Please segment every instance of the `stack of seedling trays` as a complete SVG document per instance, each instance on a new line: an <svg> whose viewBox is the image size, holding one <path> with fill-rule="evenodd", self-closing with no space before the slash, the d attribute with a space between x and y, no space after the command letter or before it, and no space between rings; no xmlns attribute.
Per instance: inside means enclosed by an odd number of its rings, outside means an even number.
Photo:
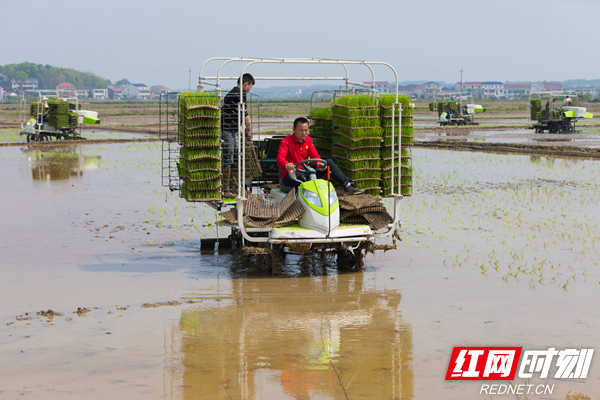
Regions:
<svg viewBox="0 0 600 400"><path fill-rule="evenodd" d="M541 115L542 105L541 99L537 98L535 99L531 99L530 104L530 114L531 120L540 120Z"/></svg>
<svg viewBox="0 0 600 400"><path fill-rule="evenodd" d="M178 170L181 181L180 192L181 196L189 201L216 201L221 199L221 165L220 142L220 105L219 97L214 93L208 93L187 92L179 94L179 129L180 159Z"/></svg>
<svg viewBox="0 0 600 400"><path fill-rule="evenodd" d="M333 125L332 114L330 107L319 107L311 109L310 114L308 119L311 120L310 132L310 136L319 155L323 159L331 158L333 140L332 125Z"/></svg>
<svg viewBox="0 0 600 400"><path fill-rule="evenodd" d="M457 101L453 100L451 100L446 103L449 110L457 111Z"/></svg>
<svg viewBox="0 0 600 400"><path fill-rule="evenodd" d="M79 115L75 113L70 112L68 113L69 119L69 125L72 127L76 127L78 124Z"/></svg>
<svg viewBox="0 0 600 400"><path fill-rule="evenodd" d="M438 109L437 107L438 116L442 116L440 115L444 112L448 105L447 103L443 101L439 101L437 104Z"/></svg>
<svg viewBox="0 0 600 400"><path fill-rule="evenodd" d="M380 95L380 120L383 132L383 138L381 150L381 185L384 196L391 195L392 185L395 189L394 192L398 192L397 188L399 180L401 185L400 194L407 196L412 195L412 157L411 148L414 144L413 115L413 108L408 97L403 95L398 95L398 102L402 105L401 118L398 115L398 110L397 105L394 109L394 132L392 132L392 106L396 98L395 94ZM398 176L398 156L397 152L401 148L401 176ZM392 182L392 157L394 157L394 182ZM399 130L401 134L401 147L398 142L398 134ZM394 133L394 147L392 150L392 136Z"/></svg>
<svg viewBox="0 0 600 400"><path fill-rule="evenodd" d="M333 125L333 140L332 157L343 173L360 188L365 190L366 194L379 195L381 190L380 184L381 166L380 154L382 135L379 118L378 98L368 95L348 95L334 98L332 107Z"/></svg>
<svg viewBox="0 0 600 400"><path fill-rule="evenodd" d="M48 101L49 111L48 124L58 129L70 126L68 102L60 100L52 100Z"/></svg>
<svg viewBox="0 0 600 400"><path fill-rule="evenodd" d="M30 106L30 115L32 116L36 116L38 113L39 112L43 114L45 110L44 109L44 104L40 102L41 103L36 102L32 102Z"/></svg>

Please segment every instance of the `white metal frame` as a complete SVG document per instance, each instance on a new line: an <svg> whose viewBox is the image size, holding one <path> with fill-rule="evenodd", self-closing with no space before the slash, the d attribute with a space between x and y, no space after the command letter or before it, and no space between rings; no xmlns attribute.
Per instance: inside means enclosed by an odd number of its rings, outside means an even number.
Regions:
<svg viewBox="0 0 600 400"><path fill-rule="evenodd" d="M339 77L324 76L320 77L266 77L254 76L254 80L297 80L306 81L313 80L344 81L347 91L350 85L369 88L375 93L375 72L372 66L381 66L388 67L393 73L395 77L395 91L396 99L392 106L392 133L395 129L395 109L401 116L402 106L398 101L398 75L395 69L388 63L359 60L348 60L317 58L265 58L243 57L213 57L204 62L200 70L197 90L203 93L205 86L212 86L219 97L221 97L221 80L240 80L240 101L238 105L238 152L241 162L238 163L238 196L236 200L238 223L238 227L244 239L253 242L268 242L272 244L278 243L280 240L267 237L250 237L247 232L269 232L273 228L244 228L243 223L243 204L246 199L243 187L243 176L245 176L245 125L242 117L246 112L246 105L242 101L243 76L250 67L257 64L284 64L307 65L339 65L344 68L345 76ZM401 191L401 179L398 179L398 187L395 193L393 184L390 197L394 198L394 221L386 227L385 231L373 234L373 238L390 238L400 221L400 208L399 203L402 198ZM358 65L366 67L371 73L371 85L350 81L348 65ZM369 240L368 236L357 237L316 239L298 239L286 242L310 243L347 242ZM221 76L223 68L228 64L235 62L246 63L238 76ZM222 61L216 76L203 76L206 65L214 61ZM398 129L397 174L401 178L401 130ZM395 157L392 157L391 180L394 183L394 163ZM392 134L392 154L395 154L395 136Z"/></svg>

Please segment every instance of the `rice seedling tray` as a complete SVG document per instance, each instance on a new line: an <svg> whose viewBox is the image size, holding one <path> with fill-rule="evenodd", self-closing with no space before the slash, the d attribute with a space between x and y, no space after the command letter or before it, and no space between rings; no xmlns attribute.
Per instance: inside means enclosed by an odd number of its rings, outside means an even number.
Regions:
<svg viewBox="0 0 600 400"><path fill-rule="evenodd" d="M365 168L379 164L380 166L381 160L374 159L368 160L349 160L344 158L340 158L333 155L330 157L335 160L337 166L341 169L346 171L351 170Z"/></svg>
<svg viewBox="0 0 600 400"><path fill-rule="evenodd" d="M221 188L221 183L219 180L215 180L203 182L193 182L188 179L184 179L184 187L191 192L210 192L218 190Z"/></svg>
<svg viewBox="0 0 600 400"><path fill-rule="evenodd" d="M346 148L334 146L332 149L332 153L338 157L347 159L352 160L380 160L380 147L371 147L360 149L351 150Z"/></svg>
<svg viewBox="0 0 600 400"><path fill-rule="evenodd" d="M215 182L219 182L222 176L221 171L213 171L209 172L204 170L202 171L187 171L187 173L184 177L187 182L203 183ZM208 176L210 174L213 176Z"/></svg>
<svg viewBox="0 0 600 400"><path fill-rule="evenodd" d="M392 165L391 160L391 158L387 159L382 159L381 161L381 165L382 171L386 171L391 169ZM401 167L410 167L411 165L410 160L407 160L401 159ZM397 170L397 166L398 166L397 160L394 160L394 169ZM408 161L408 164L404 164L407 163Z"/></svg>

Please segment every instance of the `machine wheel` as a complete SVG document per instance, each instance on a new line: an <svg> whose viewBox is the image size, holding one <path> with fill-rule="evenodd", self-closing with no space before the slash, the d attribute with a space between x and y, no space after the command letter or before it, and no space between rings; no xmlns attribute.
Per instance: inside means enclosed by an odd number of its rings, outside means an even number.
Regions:
<svg viewBox="0 0 600 400"><path fill-rule="evenodd" d="M48 141L49 139L48 135L44 134L40 134L39 136L38 134L38 141Z"/></svg>
<svg viewBox="0 0 600 400"><path fill-rule="evenodd" d="M232 252L233 254L237 254L241 252L242 248L242 237L240 233L236 231L237 232L232 232L229 238L231 242L231 246Z"/></svg>
<svg viewBox="0 0 600 400"><path fill-rule="evenodd" d="M28 143L35 140L35 139L34 135L30 134L27 134L27 141Z"/></svg>
<svg viewBox="0 0 600 400"><path fill-rule="evenodd" d="M549 127L549 133L558 133L560 130L560 125L559 127L558 123L552 123Z"/></svg>
<svg viewBox="0 0 600 400"><path fill-rule="evenodd" d="M355 265L355 254L347 249L340 249L337 253L337 264L338 270L348 270L352 269Z"/></svg>
<svg viewBox="0 0 600 400"><path fill-rule="evenodd" d="M271 259L271 265L272 263L271 274L274 275L280 275L282 271L283 262L285 258L285 254L282 246L276 245L272 248Z"/></svg>
<svg viewBox="0 0 600 400"><path fill-rule="evenodd" d="M363 262L364 255L362 250L360 247L354 250L354 265L357 270L362 268L364 265L364 260Z"/></svg>
<svg viewBox="0 0 600 400"><path fill-rule="evenodd" d="M270 254L258 254L256 257L256 263L259 269L264 272L267 273L271 273L272 271L272 258Z"/></svg>

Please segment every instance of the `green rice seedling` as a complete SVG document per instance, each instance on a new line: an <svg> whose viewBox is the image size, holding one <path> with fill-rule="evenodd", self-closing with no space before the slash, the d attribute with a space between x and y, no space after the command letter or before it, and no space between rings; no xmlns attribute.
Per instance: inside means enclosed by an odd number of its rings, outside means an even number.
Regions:
<svg viewBox="0 0 600 400"><path fill-rule="evenodd" d="M189 180L193 182L197 182L210 181L217 179L218 180L221 176L221 171L213 171L201 170L199 171L188 171L187 175L186 175Z"/></svg>
<svg viewBox="0 0 600 400"><path fill-rule="evenodd" d="M391 152L391 148L382 148L381 153L381 158L384 160L391 160L392 155ZM410 166L412 161L411 156L403 156L402 155L400 164L403 165ZM396 156L395 165L398 165L397 158L397 154L396 153L395 158ZM403 151L406 148L402 148Z"/></svg>
<svg viewBox="0 0 600 400"><path fill-rule="evenodd" d="M183 92L179 94L179 101L181 106L185 106L189 109L194 108L200 106L213 106L219 107L220 103L220 100L216 93L212 92Z"/></svg>
<svg viewBox="0 0 600 400"><path fill-rule="evenodd" d="M381 144L381 138L372 138L352 139L342 135L334 135L333 146L338 147L350 149L360 149L368 147L371 148L378 148Z"/></svg>
<svg viewBox="0 0 600 400"><path fill-rule="evenodd" d="M198 159L198 161L208 159L219 160L221 155L220 154L220 148L204 149L189 149L181 148L181 158L193 161Z"/></svg>
<svg viewBox="0 0 600 400"><path fill-rule="evenodd" d="M332 150L332 155L335 155L336 157L345 158L351 160L380 160L380 147L372 147L352 150L347 148L333 147Z"/></svg>
<svg viewBox="0 0 600 400"><path fill-rule="evenodd" d="M30 114L31 116L35 116L39 113L37 112L44 113L44 106L42 102L32 102L30 105Z"/></svg>
<svg viewBox="0 0 600 400"><path fill-rule="evenodd" d="M78 124L79 119L79 115L75 113L69 113L69 125L72 127L76 127Z"/></svg>
<svg viewBox="0 0 600 400"><path fill-rule="evenodd" d="M309 117L312 119L331 119L332 115L332 112L329 106L326 107L316 107L311 109L310 112Z"/></svg>
<svg viewBox="0 0 600 400"><path fill-rule="evenodd" d="M347 169L346 174L345 174L349 179L353 180L372 179L374 180L379 179L378 176L380 173L380 168L368 168L366 169Z"/></svg>
<svg viewBox="0 0 600 400"><path fill-rule="evenodd" d="M220 127L220 121L218 116L214 117L213 116L207 117L208 116L191 117L180 113L179 117L180 123L189 128L197 128Z"/></svg>
<svg viewBox="0 0 600 400"><path fill-rule="evenodd" d="M189 137L220 137L220 128L216 127L196 128L190 128L184 125L180 124L179 131L182 135Z"/></svg>
<svg viewBox="0 0 600 400"><path fill-rule="evenodd" d="M381 162L381 166L382 170L387 170L391 169L392 164L391 162L391 158L383 158ZM409 166L410 164L410 160L401 159L401 165L404 166ZM397 168L398 165L397 160L394 160L394 168L398 169Z"/></svg>
<svg viewBox="0 0 600 400"><path fill-rule="evenodd" d="M310 130L310 137L314 139L315 137L320 138L328 139L331 143L333 134L331 129L329 129L318 127L317 128L311 127Z"/></svg>
<svg viewBox="0 0 600 400"><path fill-rule="evenodd" d="M220 137L215 137L211 135L205 136L187 136L183 134L179 134L180 143L183 145L190 148L214 148L220 146Z"/></svg>
<svg viewBox="0 0 600 400"><path fill-rule="evenodd" d="M347 171L353 170L368 169L377 169L379 174L379 169L381 165L381 160L365 159L353 159L351 160L346 160L345 164ZM370 175L378 176L374 173Z"/></svg>

